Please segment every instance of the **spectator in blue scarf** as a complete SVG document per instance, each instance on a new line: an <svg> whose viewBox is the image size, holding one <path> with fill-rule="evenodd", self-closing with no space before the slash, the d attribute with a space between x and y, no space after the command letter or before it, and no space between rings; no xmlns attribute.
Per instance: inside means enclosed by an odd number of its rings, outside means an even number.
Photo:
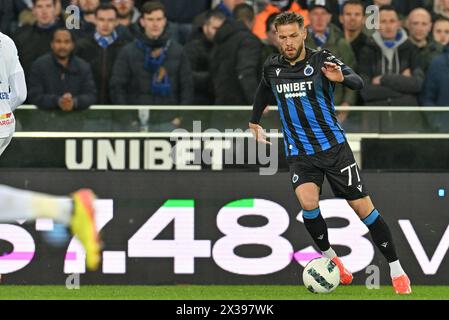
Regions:
<svg viewBox="0 0 449 320"><path fill-rule="evenodd" d="M124 105L170 105L191 104L193 97L193 80L189 61L181 45L169 39L166 30L167 22L164 6L155 0L144 4L142 8L142 15L140 23L144 31L137 39L123 48L116 61L113 70L110 88L113 103Z"/></svg>

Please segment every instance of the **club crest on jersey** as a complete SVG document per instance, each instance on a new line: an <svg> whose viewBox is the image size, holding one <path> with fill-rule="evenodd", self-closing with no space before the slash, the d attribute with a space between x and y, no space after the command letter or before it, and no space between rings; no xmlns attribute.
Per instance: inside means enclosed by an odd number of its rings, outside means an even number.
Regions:
<svg viewBox="0 0 449 320"><path fill-rule="evenodd" d="M295 183L297 183L299 180L299 176L296 174L294 174L292 178L292 182Z"/></svg>
<svg viewBox="0 0 449 320"><path fill-rule="evenodd" d="M276 75L279 76L279 73L280 75L281 70L282 69L278 68L276 70Z"/></svg>
<svg viewBox="0 0 449 320"><path fill-rule="evenodd" d="M314 73L314 69L311 65L307 65L305 69L304 70L304 74L305 76L309 76L313 74Z"/></svg>

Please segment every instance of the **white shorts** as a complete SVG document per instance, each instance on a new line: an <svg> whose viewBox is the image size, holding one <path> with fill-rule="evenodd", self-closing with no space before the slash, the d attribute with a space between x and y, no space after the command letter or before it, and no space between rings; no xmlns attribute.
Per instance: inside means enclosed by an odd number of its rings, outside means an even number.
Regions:
<svg viewBox="0 0 449 320"><path fill-rule="evenodd" d="M13 136L13 134L10 135L10 136L2 138L0 138L0 156L1 156L11 141Z"/></svg>

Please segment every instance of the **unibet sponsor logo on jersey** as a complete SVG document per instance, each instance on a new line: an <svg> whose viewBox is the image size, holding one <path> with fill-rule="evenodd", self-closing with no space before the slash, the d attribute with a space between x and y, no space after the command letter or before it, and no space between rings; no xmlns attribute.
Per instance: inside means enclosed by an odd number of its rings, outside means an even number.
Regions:
<svg viewBox="0 0 449 320"><path fill-rule="evenodd" d="M276 85L276 89L279 94L285 93L285 98L303 97L307 97L307 92L308 90L312 90L313 85L313 81L306 81L302 82L297 82L284 84L280 84Z"/></svg>

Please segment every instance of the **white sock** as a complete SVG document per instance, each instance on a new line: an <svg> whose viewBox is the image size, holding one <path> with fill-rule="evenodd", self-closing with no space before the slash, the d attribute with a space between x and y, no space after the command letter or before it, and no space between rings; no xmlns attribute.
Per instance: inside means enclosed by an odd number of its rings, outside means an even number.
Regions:
<svg viewBox="0 0 449 320"><path fill-rule="evenodd" d="M17 220L34 220L38 218L49 218L66 225L69 225L72 213L72 200L67 197L57 197L41 193L16 189L8 186L0 185L0 202L2 205L2 209L0 213L0 222L14 222Z"/></svg>
<svg viewBox="0 0 449 320"><path fill-rule="evenodd" d="M399 277L400 276L405 274L404 270L403 270L401 265L399 261L400 260L397 260L389 264L390 268L390 272L391 278Z"/></svg>
<svg viewBox="0 0 449 320"><path fill-rule="evenodd" d="M330 248L327 250L322 252L324 256L328 258L328 259L332 259L336 257L337 257L337 255L333 249L331 248Z"/></svg>

